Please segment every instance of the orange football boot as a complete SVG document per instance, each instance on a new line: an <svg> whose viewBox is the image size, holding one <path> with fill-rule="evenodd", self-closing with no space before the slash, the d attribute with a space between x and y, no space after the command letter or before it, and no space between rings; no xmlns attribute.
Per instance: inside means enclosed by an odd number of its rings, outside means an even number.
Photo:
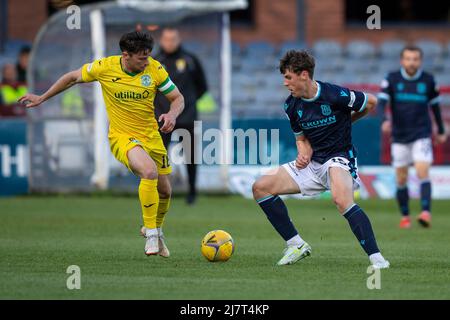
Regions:
<svg viewBox="0 0 450 320"><path fill-rule="evenodd" d="M402 216L399 226L401 229L409 229L411 226L411 220L409 216L405 216L403 218Z"/></svg>
<svg viewBox="0 0 450 320"><path fill-rule="evenodd" d="M422 211L420 215L418 216L417 220L419 223L421 225L426 228L430 227L431 225L431 215L429 211Z"/></svg>

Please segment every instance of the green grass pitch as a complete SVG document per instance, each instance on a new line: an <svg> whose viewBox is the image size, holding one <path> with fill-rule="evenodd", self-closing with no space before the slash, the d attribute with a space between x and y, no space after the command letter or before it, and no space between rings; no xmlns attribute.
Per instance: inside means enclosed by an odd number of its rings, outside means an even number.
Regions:
<svg viewBox="0 0 450 320"><path fill-rule="evenodd" d="M329 200L286 200L292 219L303 237L313 248L312 256L293 265L280 267L274 266L282 253L284 242L272 228L263 213L253 201L236 196L202 196L194 207L185 206L183 198L175 198L166 221L165 233L172 256L167 259L160 257L146 257L143 252L144 239L138 235L141 218L137 197L100 196L94 197L55 196L47 197L0 198L0 299L450 299L450 201L433 201L433 225L431 229L423 229L415 222L410 230L398 230L399 215L394 201L362 200L358 202L370 216L382 253L391 263L391 269L381 271L381 289L370 290L366 287L368 260L345 221ZM214 229L224 229L232 235L236 244L235 255L227 263L209 263L200 254L200 241L207 232ZM68 290L66 286L67 275L66 270L69 265L78 265L81 270L81 290ZM415 217L419 208L416 200L412 205Z"/></svg>

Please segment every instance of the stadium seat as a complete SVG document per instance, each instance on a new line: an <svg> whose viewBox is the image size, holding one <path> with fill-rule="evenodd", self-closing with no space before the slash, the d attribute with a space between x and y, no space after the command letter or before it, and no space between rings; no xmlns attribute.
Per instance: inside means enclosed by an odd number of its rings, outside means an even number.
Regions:
<svg viewBox="0 0 450 320"><path fill-rule="evenodd" d="M347 58L345 61L344 66L345 72L346 72L350 74L367 74L372 73L377 70L378 62L376 59L355 59Z"/></svg>
<svg viewBox="0 0 450 320"><path fill-rule="evenodd" d="M450 73L450 57L446 57L446 58L442 60L442 72L449 73Z"/></svg>
<svg viewBox="0 0 450 320"><path fill-rule="evenodd" d="M450 86L450 73L437 73L433 76L435 76L435 80L438 85L441 86ZM448 96L450 95L445 95Z"/></svg>
<svg viewBox="0 0 450 320"><path fill-rule="evenodd" d="M231 48L232 56L234 57L242 55L242 49L239 43L232 41L231 44Z"/></svg>
<svg viewBox="0 0 450 320"><path fill-rule="evenodd" d="M263 72L268 71L274 67L274 61L275 61L273 57L269 58L270 57L258 57L260 58L246 56L242 61L241 66L241 70L244 72Z"/></svg>
<svg viewBox="0 0 450 320"><path fill-rule="evenodd" d="M415 42L415 44L423 50L425 59L431 58L442 57L444 52L444 48L443 48L442 44L436 41L426 39L422 39Z"/></svg>
<svg viewBox="0 0 450 320"><path fill-rule="evenodd" d="M195 54L202 55L206 55L210 54L211 49L208 44L207 44L203 42L192 40L188 40L190 41L184 41L182 45L186 50Z"/></svg>
<svg viewBox="0 0 450 320"><path fill-rule="evenodd" d="M444 50L445 50L444 54L448 60L450 57L450 40L445 46Z"/></svg>
<svg viewBox="0 0 450 320"><path fill-rule="evenodd" d="M402 40L389 40L382 42L380 46L379 45L379 50L381 58L386 59L394 59L398 62L400 55L401 51L406 44L406 42Z"/></svg>
<svg viewBox="0 0 450 320"><path fill-rule="evenodd" d="M274 46L271 43L263 41L253 41L255 42L250 42L247 44L245 52L248 57L274 56L276 50Z"/></svg>
<svg viewBox="0 0 450 320"><path fill-rule="evenodd" d="M233 115L240 117L248 116L249 117L254 117L255 112L255 108L260 109L254 105L256 104L255 95L256 97L255 90L243 90L242 88L232 89L232 97L231 106ZM257 111L261 112L261 110Z"/></svg>
<svg viewBox="0 0 450 320"><path fill-rule="evenodd" d="M231 62L232 64L232 68L233 72L239 72L239 69L240 71L242 65L242 61L241 57L237 55L235 57L233 54Z"/></svg>
<svg viewBox="0 0 450 320"><path fill-rule="evenodd" d="M344 77L344 75L340 72L323 71L319 69L320 70L316 70L314 75L314 79L325 82L328 82L335 83L335 80L340 77Z"/></svg>
<svg viewBox="0 0 450 320"><path fill-rule="evenodd" d="M352 59L367 59L375 57L376 53L376 51L375 47L371 42L363 40L352 40L345 46L347 56Z"/></svg>
<svg viewBox="0 0 450 320"><path fill-rule="evenodd" d="M285 41L283 42L282 42L279 48L279 53L278 55L280 59L287 51L292 50L307 50L308 48L305 42L297 41Z"/></svg>
<svg viewBox="0 0 450 320"><path fill-rule="evenodd" d="M382 58L377 60L378 66L378 72L382 73L382 74L386 75L390 72L392 72L400 69L400 61L399 57L395 59L389 58Z"/></svg>
<svg viewBox="0 0 450 320"><path fill-rule="evenodd" d="M371 78L371 74L369 73L356 73L349 77L347 82L345 83L348 84L370 84L372 80Z"/></svg>
<svg viewBox="0 0 450 320"><path fill-rule="evenodd" d="M264 86L263 77L255 77L254 74L239 72L238 73L234 73L232 76L232 84L233 88L235 86L239 88L249 89L253 89L259 86Z"/></svg>
<svg viewBox="0 0 450 320"><path fill-rule="evenodd" d="M350 74L339 72L337 73L327 74L325 79L330 82L341 86L345 86L350 83L354 83L353 79L352 78Z"/></svg>
<svg viewBox="0 0 450 320"><path fill-rule="evenodd" d="M336 72L343 69L345 62L342 58L337 56L332 55L328 57L320 56L316 58L316 65L315 70L318 70L328 72Z"/></svg>
<svg viewBox="0 0 450 320"><path fill-rule="evenodd" d="M381 81L386 77L386 73L378 71L379 72L374 72L369 74L368 77L368 82L371 84L380 85Z"/></svg>
<svg viewBox="0 0 450 320"><path fill-rule="evenodd" d="M276 87L283 86L283 74L282 76L278 69L273 72L269 72L263 77L262 82L263 80L263 85L266 86L267 90L270 90L271 87L272 89Z"/></svg>
<svg viewBox="0 0 450 320"><path fill-rule="evenodd" d="M274 108L282 107L285 101L289 94L289 92L287 91L283 93L282 91L278 90L264 90L264 88L260 88L256 93L255 97L256 101L262 102L266 102L269 107L270 105L273 109Z"/></svg>
<svg viewBox="0 0 450 320"><path fill-rule="evenodd" d="M433 72L432 73L440 71L444 68L443 63L443 59L439 56L434 57L424 58L422 62L423 69L429 72Z"/></svg>
<svg viewBox="0 0 450 320"><path fill-rule="evenodd" d="M321 57L328 58L331 56L339 57L343 55L343 49L341 45L341 44L336 41L332 40L323 39L317 41L313 44L312 49L313 55L317 58Z"/></svg>
<svg viewBox="0 0 450 320"><path fill-rule="evenodd" d="M248 103L254 100L254 96L250 95L249 92L241 87L232 86L232 100L233 102L242 103Z"/></svg>
<svg viewBox="0 0 450 320"><path fill-rule="evenodd" d="M17 56L22 48L22 47L27 46L31 47L32 44L30 42L22 40L9 40L5 42L4 52L8 55Z"/></svg>

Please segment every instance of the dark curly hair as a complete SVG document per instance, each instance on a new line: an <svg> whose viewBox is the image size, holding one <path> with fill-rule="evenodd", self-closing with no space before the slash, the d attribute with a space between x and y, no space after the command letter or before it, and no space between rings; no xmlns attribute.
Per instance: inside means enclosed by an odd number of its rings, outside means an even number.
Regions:
<svg viewBox="0 0 450 320"><path fill-rule="evenodd" d="M303 71L307 71L311 79L313 79L315 65L315 61L314 57L304 50L299 51L293 50L289 50L280 60L279 70L283 75L287 71L293 72L297 74L301 73Z"/></svg>
<svg viewBox="0 0 450 320"><path fill-rule="evenodd" d="M131 54L148 51L152 51L154 45L154 41L153 37L149 34L144 32L135 31L123 34L119 42L119 45L122 52L126 51Z"/></svg>

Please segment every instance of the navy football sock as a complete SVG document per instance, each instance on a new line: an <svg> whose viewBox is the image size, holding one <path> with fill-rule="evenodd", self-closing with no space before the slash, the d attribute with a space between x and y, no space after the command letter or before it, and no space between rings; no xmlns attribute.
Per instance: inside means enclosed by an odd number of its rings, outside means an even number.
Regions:
<svg viewBox="0 0 450 320"><path fill-rule="evenodd" d="M409 214L409 198L408 187L406 186L401 186L403 187L398 186L397 189L396 196L400 211L403 216L408 216Z"/></svg>
<svg viewBox="0 0 450 320"><path fill-rule="evenodd" d="M431 209L431 184L429 180L425 180L421 182L420 187L421 204L423 212L424 211L430 211Z"/></svg>
<svg viewBox="0 0 450 320"><path fill-rule="evenodd" d="M273 226L276 230L283 238L286 241L297 235L298 233L288 215L288 211L284 203L280 197L271 195L257 200L258 203L266 215L268 219Z"/></svg>
<svg viewBox="0 0 450 320"><path fill-rule="evenodd" d="M375 238L370 221L366 214L364 212L358 205L354 204L350 209L348 209L344 216L347 219L351 229L360 243L365 252L369 255L379 252Z"/></svg>

